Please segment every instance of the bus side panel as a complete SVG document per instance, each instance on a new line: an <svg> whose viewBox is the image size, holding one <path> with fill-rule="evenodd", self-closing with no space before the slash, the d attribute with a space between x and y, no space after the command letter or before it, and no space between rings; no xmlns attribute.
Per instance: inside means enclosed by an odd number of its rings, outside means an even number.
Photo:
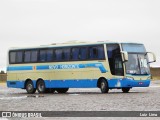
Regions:
<svg viewBox="0 0 160 120"><path fill-rule="evenodd" d="M28 79L32 80L34 84L34 88L36 88L36 84L37 80L41 79L45 81L46 87L47 88L96 88L98 79L101 77L105 78L110 76L110 72L108 70L108 65L105 61L101 62L97 61L87 61L83 62L75 62L71 64L72 63L59 63L55 64L51 63L40 64L40 63L33 64L29 64L24 66L23 64L20 64L12 66L8 66L8 68L7 75L8 73L7 79L8 83L8 87L20 88L24 88L25 86L25 81ZM72 67L71 68L67 68L65 67L70 65L70 67L72 64ZM60 66L56 68L55 66ZM73 67L75 66L80 66L78 67ZM60 67L62 66L66 66L64 67ZM12 83L13 81L14 83L14 84Z"/></svg>
<svg viewBox="0 0 160 120"><path fill-rule="evenodd" d="M82 79L84 80L45 80L46 89L47 88L93 88L97 87L97 80L88 80Z"/></svg>
<svg viewBox="0 0 160 120"><path fill-rule="evenodd" d="M97 80L89 80L85 79L87 80L83 79L85 80L44 80L46 87L47 88L96 88L97 86ZM16 80L12 81L14 80L10 81L8 79L7 83L7 87L14 88L24 88L25 86L25 81L14 81ZM34 88L36 88L36 80L33 80Z"/></svg>
<svg viewBox="0 0 160 120"><path fill-rule="evenodd" d="M24 87L25 82L23 81L12 81L14 80L11 81L7 80L7 87L14 88L24 88L25 86Z"/></svg>

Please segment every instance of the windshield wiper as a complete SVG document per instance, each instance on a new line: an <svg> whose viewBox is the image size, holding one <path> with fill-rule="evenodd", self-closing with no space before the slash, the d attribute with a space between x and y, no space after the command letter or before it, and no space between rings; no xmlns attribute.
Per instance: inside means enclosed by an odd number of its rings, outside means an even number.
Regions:
<svg viewBox="0 0 160 120"><path fill-rule="evenodd" d="M130 75L139 75L141 74L134 73L132 74Z"/></svg>
<svg viewBox="0 0 160 120"><path fill-rule="evenodd" d="M130 75L150 75L148 73L142 74L133 73L133 74Z"/></svg>
<svg viewBox="0 0 160 120"><path fill-rule="evenodd" d="M144 75L150 75L147 73L143 73L145 74L141 74Z"/></svg>

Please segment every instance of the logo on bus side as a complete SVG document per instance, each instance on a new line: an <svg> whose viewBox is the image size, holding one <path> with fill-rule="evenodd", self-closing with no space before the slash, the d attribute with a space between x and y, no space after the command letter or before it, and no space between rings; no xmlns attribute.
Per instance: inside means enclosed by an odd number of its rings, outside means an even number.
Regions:
<svg viewBox="0 0 160 120"><path fill-rule="evenodd" d="M79 65L77 64L65 64L63 65L49 65L49 69L78 69L79 67Z"/></svg>
<svg viewBox="0 0 160 120"><path fill-rule="evenodd" d="M106 73L107 71L104 67L102 63L92 63L88 64L69 64L55 65L49 65L47 68L47 65L45 69L72 69L87 68L99 68L102 73ZM42 66L41 70L43 68L44 69Z"/></svg>

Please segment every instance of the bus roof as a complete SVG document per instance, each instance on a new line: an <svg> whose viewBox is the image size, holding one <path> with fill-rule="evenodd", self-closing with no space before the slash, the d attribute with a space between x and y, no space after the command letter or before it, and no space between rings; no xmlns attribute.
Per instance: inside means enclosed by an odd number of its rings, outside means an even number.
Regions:
<svg viewBox="0 0 160 120"><path fill-rule="evenodd" d="M47 48L62 47L76 46L87 45L91 45L106 44L117 44L115 43L120 44L121 43L136 44L143 44L141 43L127 42L118 42L110 41L106 40L108 41L99 41L95 42L85 41L70 41L62 43L54 43L47 45L34 46L30 47L12 47L8 50L13 50L24 49L28 49L43 48Z"/></svg>

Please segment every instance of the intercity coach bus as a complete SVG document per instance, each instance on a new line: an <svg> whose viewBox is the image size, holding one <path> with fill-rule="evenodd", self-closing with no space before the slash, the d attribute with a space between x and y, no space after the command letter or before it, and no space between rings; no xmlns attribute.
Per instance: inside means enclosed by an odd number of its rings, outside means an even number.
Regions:
<svg viewBox="0 0 160 120"><path fill-rule="evenodd" d="M17 48L13 48L8 51L7 81L7 87L26 89L27 93L32 94L36 92L36 89L40 93L53 93L56 91L59 93L66 93L69 88L100 88L102 93L108 93L109 89L122 89L122 92L127 93L131 88L136 87L148 87L150 83L151 77L149 63L156 61L155 55L151 52L147 52L143 44L139 43L123 43L102 41L100 42L71 42L47 45L37 47Z"/></svg>

